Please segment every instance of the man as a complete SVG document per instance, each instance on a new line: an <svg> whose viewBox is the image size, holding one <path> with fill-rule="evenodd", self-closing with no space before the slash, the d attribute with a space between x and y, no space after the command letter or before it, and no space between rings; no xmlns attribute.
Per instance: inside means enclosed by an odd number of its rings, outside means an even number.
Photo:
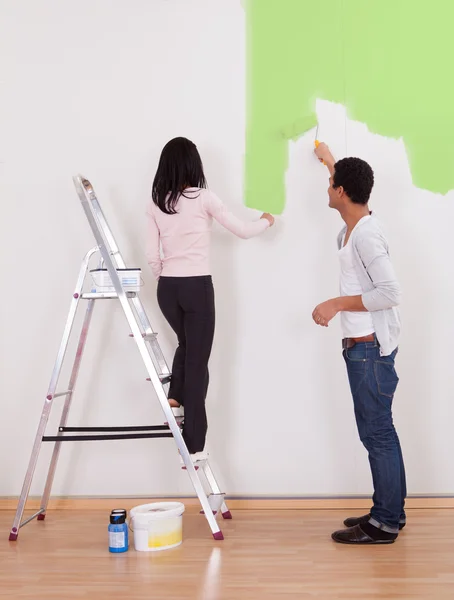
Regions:
<svg viewBox="0 0 454 600"><path fill-rule="evenodd" d="M365 161L357 158L346 158L336 162L326 144L321 143L315 150L316 155L330 170L329 206L339 212L346 225L338 237L338 251L340 263L340 297L331 299L317 306L312 315L316 324L326 327L339 312L343 335L342 345L353 401L359 436L368 452L374 488L373 505L370 514L344 521L346 529L334 532L331 537L337 542L351 544L374 544L393 543L406 522L404 507L406 492L405 471L400 443L393 424L392 403L398 380L394 365L400 330L399 316L396 308L400 299L400 289L388 252L388 245L377 218L369 211L368 203L374 181L373 171Z"/></svg>

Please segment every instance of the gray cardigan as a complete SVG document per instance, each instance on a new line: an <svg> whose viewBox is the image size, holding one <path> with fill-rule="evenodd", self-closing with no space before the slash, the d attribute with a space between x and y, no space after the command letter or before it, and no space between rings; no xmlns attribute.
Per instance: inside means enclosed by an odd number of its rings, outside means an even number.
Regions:
<svg viewBox="0 0 454 600"><path fill-rule="evenodd" d="M401 298L401 293L399 284L389 256L388 244L377 218L373 213L371 217L358 226L352 233L351 238L355 268L363 292L362 299L364 306L371 314L376 335L380 345L380 356L388 356L397 348L400 331L400 320L397 308ZM338 237L338 247L340 250L347 229L345 225Z"/></svg>

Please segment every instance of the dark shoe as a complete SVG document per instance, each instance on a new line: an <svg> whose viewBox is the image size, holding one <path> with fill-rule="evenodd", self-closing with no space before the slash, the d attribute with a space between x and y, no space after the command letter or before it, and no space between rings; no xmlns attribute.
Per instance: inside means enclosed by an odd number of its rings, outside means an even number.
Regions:
<svg viewBox="0 0 454 600"><path fill-rule="evenodd" d="M370 517L370 514L365 515L360 517L357 517L347 518L343 523L347 528L352 527L356 526L354 525L360 525L369 522ZM399 524L399 530L402 530L405 526L406 524L407 523L403 522Z"/></svg>
<svg viewBox="0 0 454 600"><path fill-rule="evenodd" d="M384 544L390 544L394 542L397 537L397 534L387 534L386 538L382 537L375 539L363 531L359 525L355 525L355 526L342 530L337 531L332 534L332 539L337 543L361 545Z"/></svg>

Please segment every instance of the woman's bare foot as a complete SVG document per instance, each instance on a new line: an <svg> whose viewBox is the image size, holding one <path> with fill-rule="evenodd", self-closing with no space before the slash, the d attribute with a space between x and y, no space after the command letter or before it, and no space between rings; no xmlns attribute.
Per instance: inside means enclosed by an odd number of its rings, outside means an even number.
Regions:
<svg viewBox="0 0 454 600"><path fill-rule="evenodd" d="M174 399L170 399L168 400L170 407L175 408L180 408L180 404L175 400Z"/></svg>

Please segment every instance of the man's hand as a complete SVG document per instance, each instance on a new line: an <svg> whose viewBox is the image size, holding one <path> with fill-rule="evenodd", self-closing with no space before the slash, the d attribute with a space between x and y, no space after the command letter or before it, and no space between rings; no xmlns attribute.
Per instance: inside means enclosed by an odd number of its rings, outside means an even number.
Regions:
<svg viewBox="0 0 454 600"><path fill-rule="evenodd" d="M328 168L331 175L335 174L334 173L334 166L336 161L330 151L328 146L324 143L320 142L314 150L314 152L319 160L323 163L324 162Z"/></svg>
<svg viewBox="0 0 454 600"><path fill-rule="evenodd" d="M329 322L335 317L340 310L338 298L334 298L320 304L315 308L312 314L312 318L316 324L321 326L328 327Z"/></svg>
<svg viewBox="0 0 454 600"><path fill-rule="evenodd" d="M326 143L322 142L320 142L316 148L315 147L314 151L317 157L320 161L321 162L325 161L326 163L331 162L335 162L334 159L333 155L331 153L329 148Z"/></svg>

